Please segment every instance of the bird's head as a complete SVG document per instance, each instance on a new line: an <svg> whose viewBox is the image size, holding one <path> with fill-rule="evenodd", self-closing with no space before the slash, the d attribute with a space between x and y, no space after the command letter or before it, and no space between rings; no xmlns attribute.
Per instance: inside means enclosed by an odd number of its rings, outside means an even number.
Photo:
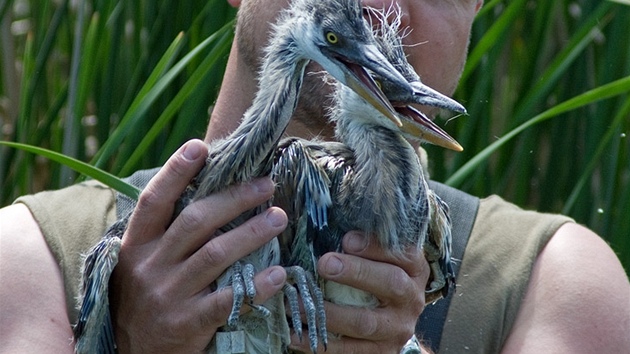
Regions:
<svg viewBox="0 0 630 354"><path fill-rule="evenodd" d="M466 114L466 109L459 103L422 83L419 78L411 79L410 84L414 90L411 94L402 90L398 89L397 85L393 85L386 79L375 76L385 94L400 117L401 123L397 128L407 139L422 142L426 142L456 151L462 151L463 149L459 143L418 109L414 108L411 104L416 104L441 108L461 113ZM388 122L378 115L375 118Z"/></svg>
<svg viewBox="0 0 630 354"><path fill-rule="evenodd" d="M392 17L392 12L378 12L370 17L381 20L376 29L376 39L380 50L388 60L413 88L412 92L400 88L399 84L391 82L389 78L373 72L374 77L388 99L399 115L402 124L396 127L404 136L411 140L430 143L457 151L463 150L460 144L419 110L410 105L415 104L436 107L466 114L466 109L456 101L424 84L412 66L408 61L404 52L399 27L400 22L395 20L395 15L393 21L387 19ZM389 123L381 118L384 123Z"/></svg>
<svg viewBox="0 0 630 354"><path fill-rule="evenodd" d="M369 103L383 115L397 124L401 124L397 115L389 100L385 97L366 69L385 79L398 90L413 95L413 89L408 82L392 65L379 50L372 32L363 17L361 3L356 0L294 0L278 22L275 32L287 30L286 26L291 26L292 41L296 46L295 50L305 58L315 61L334 78L342 84L350 88Z"/></svg>

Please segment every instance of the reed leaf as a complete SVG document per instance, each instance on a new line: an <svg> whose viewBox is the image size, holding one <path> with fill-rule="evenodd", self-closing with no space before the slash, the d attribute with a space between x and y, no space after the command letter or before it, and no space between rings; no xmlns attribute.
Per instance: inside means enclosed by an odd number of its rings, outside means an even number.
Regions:
<svg viewBox="0 0 630 354"><path fill-rule="evenodd" d="M117 127L95 157L94 162L95 166L102 167L120 145L125 136L133 130L149 107L159 96L165 88L183 68L184 64L179 65L172 70L167 71L183 44L182 41L184 37L182 32L176 38L155 67L153 71L131 105L129 109ZM192 55L188 55L188 60Z"/></svg>
<svg viewBox="0 0 630 354"><path fill-rule="evenodd" d="M82 101L80 97L85 97L89 89L78 82L81 79L80 70L85 77L91 65L81 65L81 63L89 63L92 62L84 59L86 51L91 53L95 44L93 37L94 33L95 22L98 22L98 16L94 17L89 31L91 34L85 42L87 46L83 46L83 30L86 15L85 2L83 1L79 3L77 21L75 25L69 82L68 108L66 118L64 122L63 144L62 151L65 155L72 157L77 157L81 137L80 130L80 119L82 112ZM60 178L63 181L69 181L75 178L68 168L62 168Z"/></svg>
<svg viewBox="0 0 630 354"><path fill-rule="evenodd" d="M81 161L63 154L39 147L19 143L4 141L0 141L0 145L2 145L33 153L47 158L62 164L80 173L90 177L106 185L135 200L137 200L140 194L140 190L136 187L113 175L107 172Z"/></svg>
<svg viewBox="0 0 630 354"><path fill-rule="evenodd" d="M507 133L502 137L484 149L466 163L445 182L448 186L459 187L463 182L480 164L486 160L503 145L527 129L537 124L571 110L605 99L618 95L630 92L630 76L624 78L584 93L549 109L530 119Z"/></svg>
<svg viewBox="0 0 630 354"><path fill-rule="evenodd" d="M9 0L3 0L1 1L0 2L0 19L4 19L7 12L10 7L13 3L13 1Z"/></svg>
<svg viewBox="0 0 630 354"><path fill-rule="evenodd" d="M584 169L581 173L580 179L576 183L571 193L567 199L562 210L562 214L569 214L575 205L578 196L586 184L587 180L591 178L593 172L598 164L599 164L606 149L615 137L620 137L625 140L626 134L624 133L620 133L622 123L630 117L630 95L625 101L624 105L619 111L611 123L605 135L597 147L597 149ZM618 161L620 159L614 159Z"/></svg>
<svg viewBox="0 0 630 354"><path fill-rule="evenodd" d="M182 106L192 93L197 90L199 85L223 54L231 45L233 34L231 30L232 23L230 22L216 34L221 36L217 41L216 45L209 53L205 59L192 74L190 78L182 87L160 116L151 127L140 143L135 148L132 154L125 160L127 160L120 172L123 175L131 174L134 168L137 168L138 161L146 154L149 147L163 131L167 124L171 121L175 114ZM201 45L207 45L203 41Z"/></svg>
<svg viewBox="0 0 630 354"><path fill-rule="evenodd" d="M526 0L515 0L508 5L503 15L488 29L483 37L476 45L473 50L469 55L466 66L462 74L461 81L466 81L471 73L478 65L481 61L484 55L495 45L501 42L500 38L505 35L507 27L512 23L513 23L526 3Z"/></svg>
<svg viewBox="0 0 630 354"><path fill-rule="evenodd" d="M607 0L613 2L615 2L616 3L625 5L630 6L630 0Z"/></svg>

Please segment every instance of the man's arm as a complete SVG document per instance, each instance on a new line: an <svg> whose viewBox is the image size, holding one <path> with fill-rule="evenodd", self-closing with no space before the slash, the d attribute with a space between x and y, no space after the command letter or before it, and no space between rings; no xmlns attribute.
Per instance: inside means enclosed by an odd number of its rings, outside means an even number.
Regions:
<svg viewBox="0 0 630 354"><path fill-rule="evenodd" d="M5 353L19 352L38 353L73 353L73 336L66 309L65 294L62 274L36 222L27 207L21 203L0 209L0 352Z"/></svg>
<svg viewBox="0 0 630 354"><path fill-rule="evenodd" d="M608 245L598 236L586 228L574 223L567 223L558 230L540 254L534 266L531 278L522 304L511 332L506 342L502 352L507 353L555 352L560 353L618 353L627 352L630 347L630 286L628 278L616 256Z"/></svg>

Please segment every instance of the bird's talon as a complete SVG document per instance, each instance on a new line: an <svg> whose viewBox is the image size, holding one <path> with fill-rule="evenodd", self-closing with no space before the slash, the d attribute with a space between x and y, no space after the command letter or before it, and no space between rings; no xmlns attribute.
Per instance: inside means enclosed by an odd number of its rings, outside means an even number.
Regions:
<svg viewBox="0 0 630 354"><path fill-rule="evenodd" d="M299 308L297 291L294 287L287 283L283 287L282 291L287 299L291 313L292 324L295 332L298 336L300 343L302 340L302 325L300 317L300 313Z"/></svg>
<svg viewBox="0 0 630 354"><path fill-rule="evenodd" d="M236 330L239 318L239 316L233 316L233 314L230 314L230 315L228 318L227 324L231 331Z"/></svg>
<svg viewBox="0 0 630 354"><path fill-rule="evenodd" d="M401 350L399 354L418 354L422 353L420 343L417 338L414 334L407 342L403 348Z"/></svg>
<svg viewBox="0 0 630 354"><path fill-rule="evenodd" d="M242 275L246 293L248 298L253 301L253 300L256 295L256 291L254 283L255 270L253 264L246 263L242 268Z"/></svg>
<svg viewBox="0 0 630 354"><path fill-rule="evenodd" d="M228 325L232 327L236 326L240 313L240 311L246 296L249 301L248 305L258 313L262 317L270 317L270 311L264 307L253 303L253 300L256 295L256 291L254 281L255 270L253 265L248 263L242 265L240 261L236 261L231 268L233 295L233 304L231 313L228 320Z"/></svg>
<svg viewBox="0 0 630 354"><path fill-rule="evenodd" d="M261 317L266 318L267 318L271 316L271 312L265 307L261 305L257 305L252 303L248 305Z"/></svg>
<svg viewBox="0 0 630 354"><path fill-rule="evenodd" d="M301 295L307 321L307 326L309 333L309 338L313 352L315 353L317 348L318 340L321 340L326 347L327 345L327 340L326 321L323 300L323 295L311 273L298 266L287 267L287 281L297 286ZM301 341L302 340L301 331L302 326L297 298L297 290L288 284L285 287L285 293L288 299L293 319L293 326Z"/></svg>

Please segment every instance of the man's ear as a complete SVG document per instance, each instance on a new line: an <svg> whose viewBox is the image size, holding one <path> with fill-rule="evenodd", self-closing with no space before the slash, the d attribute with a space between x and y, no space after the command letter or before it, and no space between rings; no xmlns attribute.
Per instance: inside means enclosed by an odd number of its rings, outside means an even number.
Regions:
<svg viewBox="0 0 630 354"><path fill-rule="evenodd" d="M240 6L241 2L241 0L227 0L229 4L233 7L238 8Z"/></svg>

